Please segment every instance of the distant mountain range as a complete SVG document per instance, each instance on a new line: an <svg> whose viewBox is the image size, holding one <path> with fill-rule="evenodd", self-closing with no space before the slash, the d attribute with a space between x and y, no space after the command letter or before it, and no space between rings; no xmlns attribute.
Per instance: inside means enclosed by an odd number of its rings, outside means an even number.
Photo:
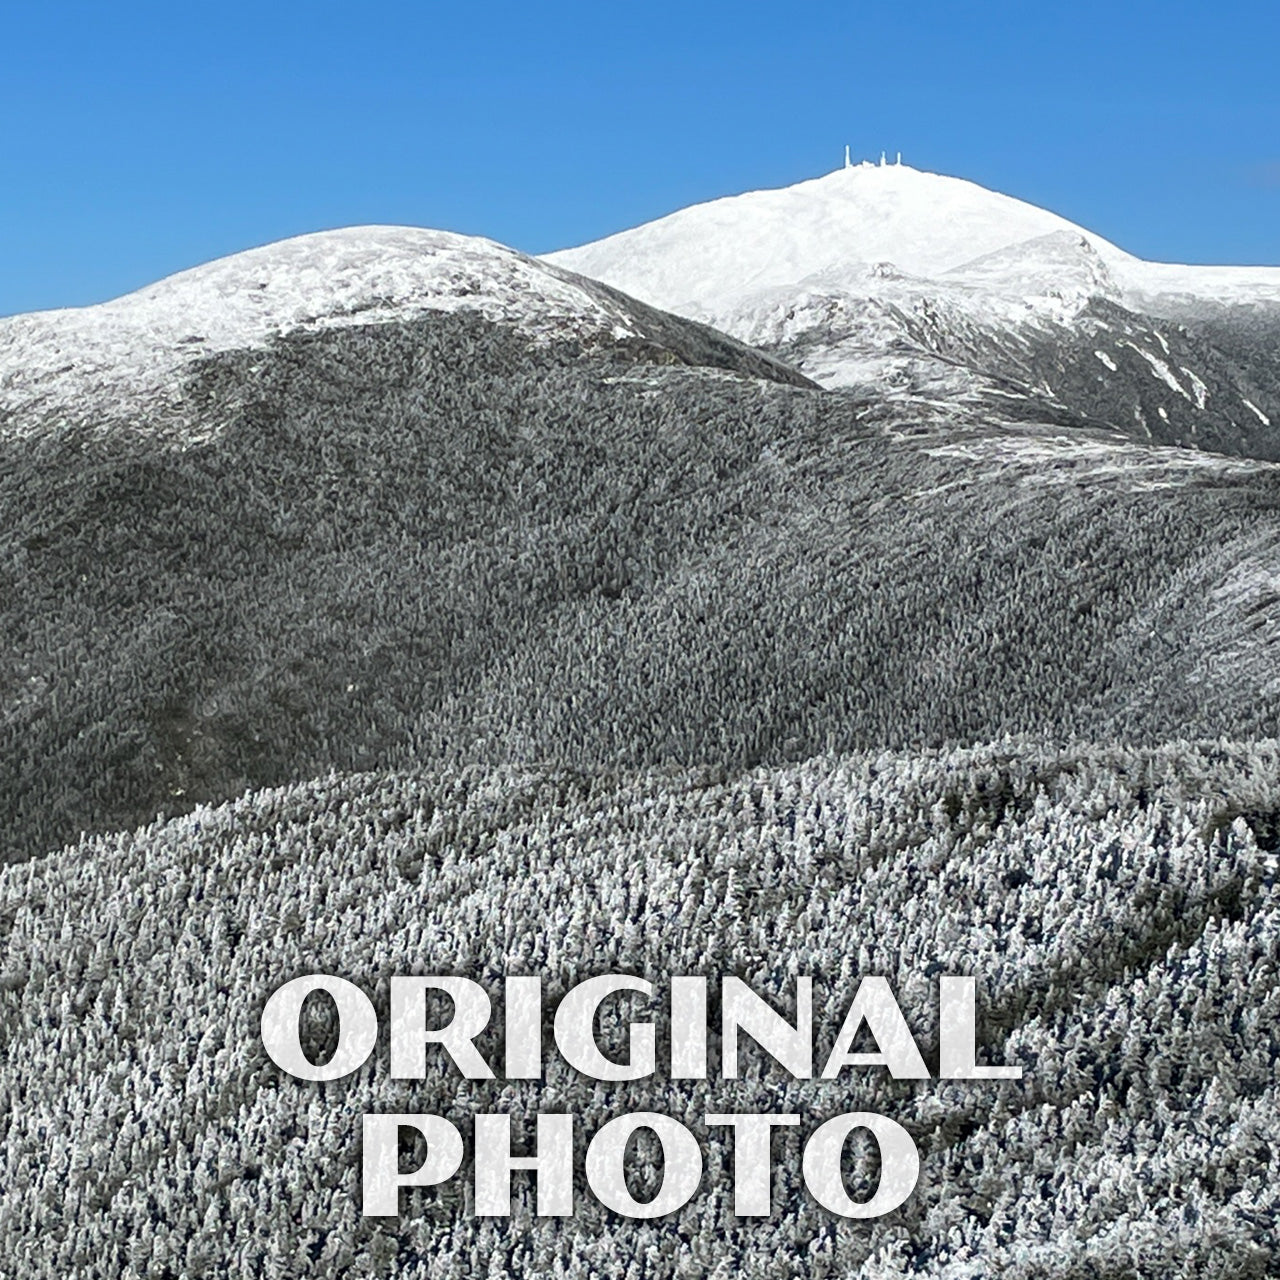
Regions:
<svg viewBox="0 0 1280 1280"><path fill-rule="evenodd" d="M1280 1270L1280 1144L1275 1143L1280 723L1280 270L1149 265L1051 214L960 181L896 166L855 166L789 189L722 199L542 261L480 239L409 228L353 228L286 241L197 268L102 306L0 319L0 740L0 1026L6 1027L0 1273L28 1276L602 1275L1263 1280ZM937 972L973 971L982 985L982 1042L1025 1067L1023 1082L901 1085L874 1074L822 1086L821 1107L883 1109L918 1136L923 1180L909 1205L871 1227L822 1214L784 1172L777 1217L757 1226L703 1205L641 1228L604 1213L476 1225L451 1193L407 1197L404 1217L375 1225L357 1214L354 1123L392 1098L370 1066L339 1088L282 1081L253 1037L262 1001L287 976L323 969L378 987L390 972L543 971L553 993L578 974L624 968L662 980L675 966L744 974L781 999L793 974L883 973L925 1006ZM812 1102L758 1062L733 1107L807 1110ZM556 1076L555 1105L597 1122L636 1098ZM453 1080L395 1084L395 1110L447 1111L459 1105ZM475 1094L494 1109L545 1107L539 1085ZM659 1110L703 1106L698 1092L654 1085L643 1101Z"/></svg>

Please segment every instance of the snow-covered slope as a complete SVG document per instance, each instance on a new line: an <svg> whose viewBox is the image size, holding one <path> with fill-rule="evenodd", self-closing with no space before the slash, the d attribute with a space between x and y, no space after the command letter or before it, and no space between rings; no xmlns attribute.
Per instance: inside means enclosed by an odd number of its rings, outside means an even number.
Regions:
<svg viewBox="0 0 1280 1280"><path fill-rule="evenodd" d="M959 179L941 177L906 166L877 166L862 164L778 190L757 191L700 204L583 247L548 255L548 260L612 283L637 297L680 313L712 318L732 313L742 300L771 287L793 287L810 278L860 264L891 263L898 271L914 276L936 276L1017 243L1060 231L1083 232L1059 216ZM1124 257L1121 251L1098 240L1110 257Z"/></svg>
<svg viewBox="0 0 1280 1280"><path fill-rule="evenodd" d="M1280 268L1185 267L1145 263L1059 215L961 179L929 173L906 166L862 163L782 189L757 191L700 204L588 245L547 255L546 260L610 283L655 306L713 321L733 315L743 300L771 287L795 287L814 277L860 264L888 263L907 276L937 278L1016 246L1064 232L1094 249L1127 297L1188 294L1227 299L1264 295L1280 303Z"/></svg>
<svg viewBox="0 0 1280 1280"><path fill-rule="evenodd" d="M158 421L182 400L201 361L221 352L262 347L284 332L410 320L427 313L467 311L515 328L535 344L556 340L676 344L678 360L709 339L643 303L702 322L768 353L829 387L868 385L876 394L966 406L975 413L1106 423L1141 439L1280 458L1280 437L1270 445L1271 423L1280 421L1280 368L1273 356L1280 330L1280 269L1206 268L1148 264L1054 214L968 182L900 166L858 165L795 186L713 201L585 247L534 259L484 239L404 227L359 227L299 237L203 265L101 306L0 318L0 436L22 435L61 422Z"/></svg>
<svg viewBox="0 0 1280 1280"><path fill-rule="evenodd" d="M198 358L218 352L260 346L281 332L410 318L427 311L472 311L519 328L535 340L565 335L631 337L634 328L625 304L556 268L485 239L414 227L352 227L298 237L234 255L178 274L131 294L98 306L32 313L0 319L0 423L30 421L31 411L74 415L108 404L115 413L179 393L185 370Z"/></svg>

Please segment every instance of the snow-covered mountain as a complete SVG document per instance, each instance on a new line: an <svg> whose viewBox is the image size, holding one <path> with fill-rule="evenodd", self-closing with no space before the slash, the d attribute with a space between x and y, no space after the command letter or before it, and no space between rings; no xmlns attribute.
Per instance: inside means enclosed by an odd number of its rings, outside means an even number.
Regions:
<svg viewBox="0 0 1280 1280"><path fill-rule="evenodd" d="M969 182L897 165L859 164L784 189L754 192L701 204L595 243L549 255L546 260L612 284L639 299L709 324L778 354L827 387L869 385L889 394L980 401L986 410L1062 414L1119 428L1139 439L1277 456L1269 442L1271 423L1280 421L1280 386L1270 354L1280 326L1280 268L1190 267L1145 262L1060 216Z"/></svg>
<svg viewBox="0 0 1280 1280"><path fill-rule="evenodd" d="M194 364L222 352L262 348L281 334L411 320L424 314L466 312L513 328L534 344L569 340L612 343L654 341L655 328L670 336L667 320L607 288L483 238L409 227L368 226L304 235L220 259L180 273L105 304L0 318L0 433L21 434L51 420L97 418L172 406L180 400Z"/></svg>
<svg viewBox="0 0 1280 1280"><path fill-rule="evenodd" d="M21 434L52 422L97 423L146 409L152 424L178 415L195 369L220 352L263 348L284 333L407 321L432 313L466 312L514 328L529 342L676 344L687 362L693 330L675 332L665 311L705 324L765 352L827 387L863 387L875 395L949 406L968 415L1111 427L1135 439L1280 460L1280 379L1272 353L1280 339L1280 268L1205 268L1146 263L1055 214L967 182L898 165L861 164L795 186L712 201L581 248L534 259L488 240L408 227L356 227L295 238L202 265L104 305L0 318L0 434ZM743 352L694 362L743 364Z"/></svg>
<svg viewBox="0 0 1280 1280"><path fill-rule="evenodd" d="M782 189L757 191L703 203L581 247L547 255L547 260L611 283L638 298L680 314L695 313L712 322L735 315L745 301L775 287L795 288L817 277L829 279L859 265L892 264L899 276L993 284L1021 293L1056 290L1058 246L1074 242L1094 251L1106 271L1099 281L1132 304L1150 306L1155 299L1204 298L1225 302L1280 301L1280 268L1192 267L1147 263L1056 214L961 179L921 171L909 166L861 163ZM1047 255L1036 251L1034 241L1049 247Z"/></svg>

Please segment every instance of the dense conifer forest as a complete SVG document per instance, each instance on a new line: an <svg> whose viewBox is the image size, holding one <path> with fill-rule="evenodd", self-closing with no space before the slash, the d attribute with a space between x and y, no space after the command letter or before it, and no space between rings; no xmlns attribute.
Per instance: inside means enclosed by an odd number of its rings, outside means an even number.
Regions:
<svg viewBox="0 0 1280 1280"><path fill-rule="evenodd" d="M612 774L508 768L338 776L253 795L126 835L99 836L6 872L0 890L8 947L0 994L7 1071L0 1079L5 1130L0 1255L20 1276L791 1276L1242 1279L1274 1276L1280 1158L1277 1143L1280 744L1178 741L1157 749L1061 748L1012 741L970 750L814 757L803 765L726 773L702 769ZM979 975L979 1042L994 1059L1023 1065L1022 1081L892 1081L882 1068L847 1068L836 1081L798 1081L744 1040L744 1078L594 1084L551 1055L542 1082L464 1081L441 1054L422 1082L390 1080L383 1046L357 1074L329 1085L300 1083L268 1062L256 1029L269 990L302 972L343 973L385 1003L389 974L455 971L495 985L504 973L541 973L550 1000L587 971L640 973L661 987L670 973L737 973L785 1010L797 974L815 974L815 1027L834 1029L860 973L887 976L927 1056L936 1040L937 973ZM722 1131L710 1131L703 1189L683 1211L649 1223L616 1219L580 1188L572 1218L534 1217L531 1179L517 1175L511 1220L471 1217L467 1168L441 1189L404 1192L398 1220L359 1216L358 1126L364 1111L442 1113L466 1132L476 1111L572 1111L581 1140L613 1115L647 1108L700 1124L704 1111L798 1111L804 1126L776 1143L772 1217L735 1219ZM838 1219L817 1208L798 1182L799 1137L826 1115L857 1109L886 1113L909 1127L921 1152L921 1182L903 1209L872 1223ZM625 1010L607 1011L603 1046L617 1056ZM874 1176L867 1150L850 1150L850 1185ZM309 1045L319 1059L332 1030L320 1006ZM635 1176L654 1181L642 1147Z"/></svg>

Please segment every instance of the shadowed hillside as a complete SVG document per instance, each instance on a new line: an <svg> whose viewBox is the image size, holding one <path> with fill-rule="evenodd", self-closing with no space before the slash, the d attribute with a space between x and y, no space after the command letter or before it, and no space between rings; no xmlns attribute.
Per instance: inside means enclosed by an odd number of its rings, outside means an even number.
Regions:
<svg viewBox="0 0 1280 1280"><path fill-rule="evenodd" d="M738 768L835 751L981 741L1009 732L1156 740L1178 734L1269 733L1280 709L1272 649L1280 622L1279 473L1268 465L1136 445L1095 432L986 420L971 407L875 401L756 377L798 380L730 342L670 319L668 338L531 346L512 329L463 314L300 335L199 361L177 405L96 430L63 426L0 444L4 647L0 787L9 857L27 857L90 830L128 828L154 815L327 771L432 763L544 761L588 768L706 762Z"/></svg>

